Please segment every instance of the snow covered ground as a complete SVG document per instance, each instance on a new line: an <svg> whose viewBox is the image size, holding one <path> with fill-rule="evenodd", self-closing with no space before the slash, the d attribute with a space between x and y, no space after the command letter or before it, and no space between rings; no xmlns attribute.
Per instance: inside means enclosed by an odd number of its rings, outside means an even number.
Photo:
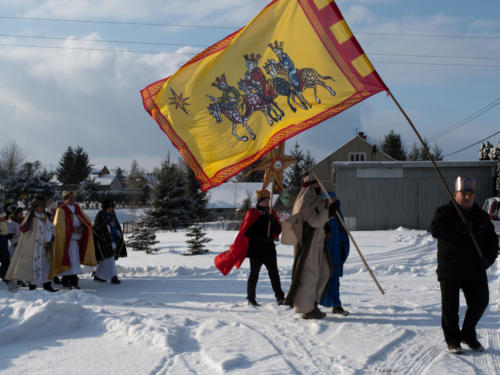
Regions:
<svg viewBox="0 0 500 375"><path fill-rule="evenodd" d="M400 228L396 230L353 232L355 238L386 293L381 295L353 248L345 267L345 275L341 281L341 296L345 307L351 314L347 317L329 315L321 321L303 320L288 307L276 305L265 268L261 272L256 296L262 307L249 307L246 302L246 282L249 271L248 261L224 278L213 265L213 256L229 247L236 235L234 231L208 230L210 253L197 256L185 256L185 232L158 232L160 252L149 255L129 250L129 257L118 262L122 285L99 284L90 279L90 269L81 277L82 290L63 291L53 294L40 290L9 293L3 284L0 288L0 374L13 374L295 374L500 374L500 274L498 262L489 270L490 288L490 305L478 326L479 339L487 349L485 353L466 352L462 357L446 353L440 325L440 296L435 274L436 262L436 241L426 232ZM278 245L278 262L285 293L290 284L293 249L288 246Z"/></svg>

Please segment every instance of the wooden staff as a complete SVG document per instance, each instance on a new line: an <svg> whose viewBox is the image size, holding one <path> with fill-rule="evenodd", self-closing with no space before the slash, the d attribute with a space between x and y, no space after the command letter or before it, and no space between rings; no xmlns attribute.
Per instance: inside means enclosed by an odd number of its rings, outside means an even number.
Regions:
<svg viewBox="0 0 500 375"><path fill-rule="evenodd" d="M338 210L336 210L336 215L342 225L346 231L350 239L354 245L365 267L374 281L380 292L384 295L385 293L383 289L376 278L373 272L366 261L359 248L350 231L344 221ZM328 199L330 203L334 202L321 182L314 172L310 172L315 179Z"/></svg>
<svg viewBox="0 0 500 375"><path fill-rule="evenodd" d="M429 151L427 146L423 140L407 114L404 111L390 91L388 91L389 95L408 122L410 126L416 135L420 142L424 151L431 162L436 172L449 196L450 199L463 223L466 224L466 219L461 210L456 202L454 197L442 175L433 157ZM466 230L469 235L480 258L485 257L474 235L470 229L466 225Z"/></svg>
<svg viewBox="0 0 500 375"><path fill-rule="evenodd" d="M271 186L271 189L269 201L269 207L268 212L270 216L269 216L267 233L267 237L270 237L271 225L272 206L272 200L274 188L274 179Z"/></svg>

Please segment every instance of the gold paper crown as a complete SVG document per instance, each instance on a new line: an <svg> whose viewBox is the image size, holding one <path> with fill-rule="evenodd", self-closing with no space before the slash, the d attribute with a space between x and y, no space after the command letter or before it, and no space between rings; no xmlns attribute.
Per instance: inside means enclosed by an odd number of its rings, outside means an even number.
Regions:
<svg viewBox="0 0 500 375"><path fill-rule="evenodd" d="M226 77L224 72L220 77L216 77L215 81L210 85L216 87L218 88L221 88L222 83L226 83Z"/></svg>
<svg viewBox="0 0 500 375"><path fill-rule="evenodd" d="M246 54L245 53L244 57L246 61L251 61L257 64L259 59L260 59L261 55L259 54L254 54L253 51L250 55Z"/></svg>
<svg viewBox="0 0 500 375"><path fill-rule="evenodd" d="M276 39L274 42L274 45L270 43L270 44L267 45L274 51L272 52L277 52L279 50L283 50L284 43L282 40L278 45L278 41Z"/></svg>
<svg viewBox="0 0 500 375"><path fill-rule="evenodd" d="M262 200L270 198L270 192L266 189L262 189L264 190L258 190L256 191L257 199L260 202Z"/></svg>

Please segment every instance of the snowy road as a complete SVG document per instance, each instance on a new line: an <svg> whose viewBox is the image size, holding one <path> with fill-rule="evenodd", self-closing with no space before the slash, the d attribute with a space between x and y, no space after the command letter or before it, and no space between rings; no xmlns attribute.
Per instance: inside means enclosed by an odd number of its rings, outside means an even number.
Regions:
<svg viewBox="0 0 500 375"><path fill-rule="evenodd" d="M341 281L341 296L345 307L351 314L347 317L329 315L322 321L305 321L286 306L276 306L265 268L261 272L257 293L261 308L246 305L246 281L249 270L248 262L224 278L212 265L215 254L228 248L237 233L226 231L209 231L211 253L190 257L180 255L186 247L184 232L161 232L159 236L161 251L151 255L135 251L119 262L120 286L93 282L86 271L81 282L82 289L51 294L41 290L10 293L3 286L0 293L0 374L298 374L500 374L500 272L496 263L489 271L490 305L478 326L479 339L487 349L485 353L466 352L462 357L447 354L441 331L439 288L435 275L436 261L436 243L427 232L399 229L391 231L353 232L356 240L387 294L381 295L353 248L345 269L345 275ZM289 288L293 256L293 248L280 245L278 261L284 291Z"/></svg>

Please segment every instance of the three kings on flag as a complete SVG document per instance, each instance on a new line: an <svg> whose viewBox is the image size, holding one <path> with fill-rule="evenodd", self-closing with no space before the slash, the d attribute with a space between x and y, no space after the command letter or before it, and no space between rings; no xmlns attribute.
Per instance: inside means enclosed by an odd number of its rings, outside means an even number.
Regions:
<svg viewBox="0 0 500 375"><path fill-rule="evenodd" d="M249 24L198 54L171 76L150 85L141 91L144 106L179 151L200 182L203 191L218 185L258 160L265 154L291 137L337 114L374 94L387 89L354 37L333 0L274 0L269 3Z"/></svg>

